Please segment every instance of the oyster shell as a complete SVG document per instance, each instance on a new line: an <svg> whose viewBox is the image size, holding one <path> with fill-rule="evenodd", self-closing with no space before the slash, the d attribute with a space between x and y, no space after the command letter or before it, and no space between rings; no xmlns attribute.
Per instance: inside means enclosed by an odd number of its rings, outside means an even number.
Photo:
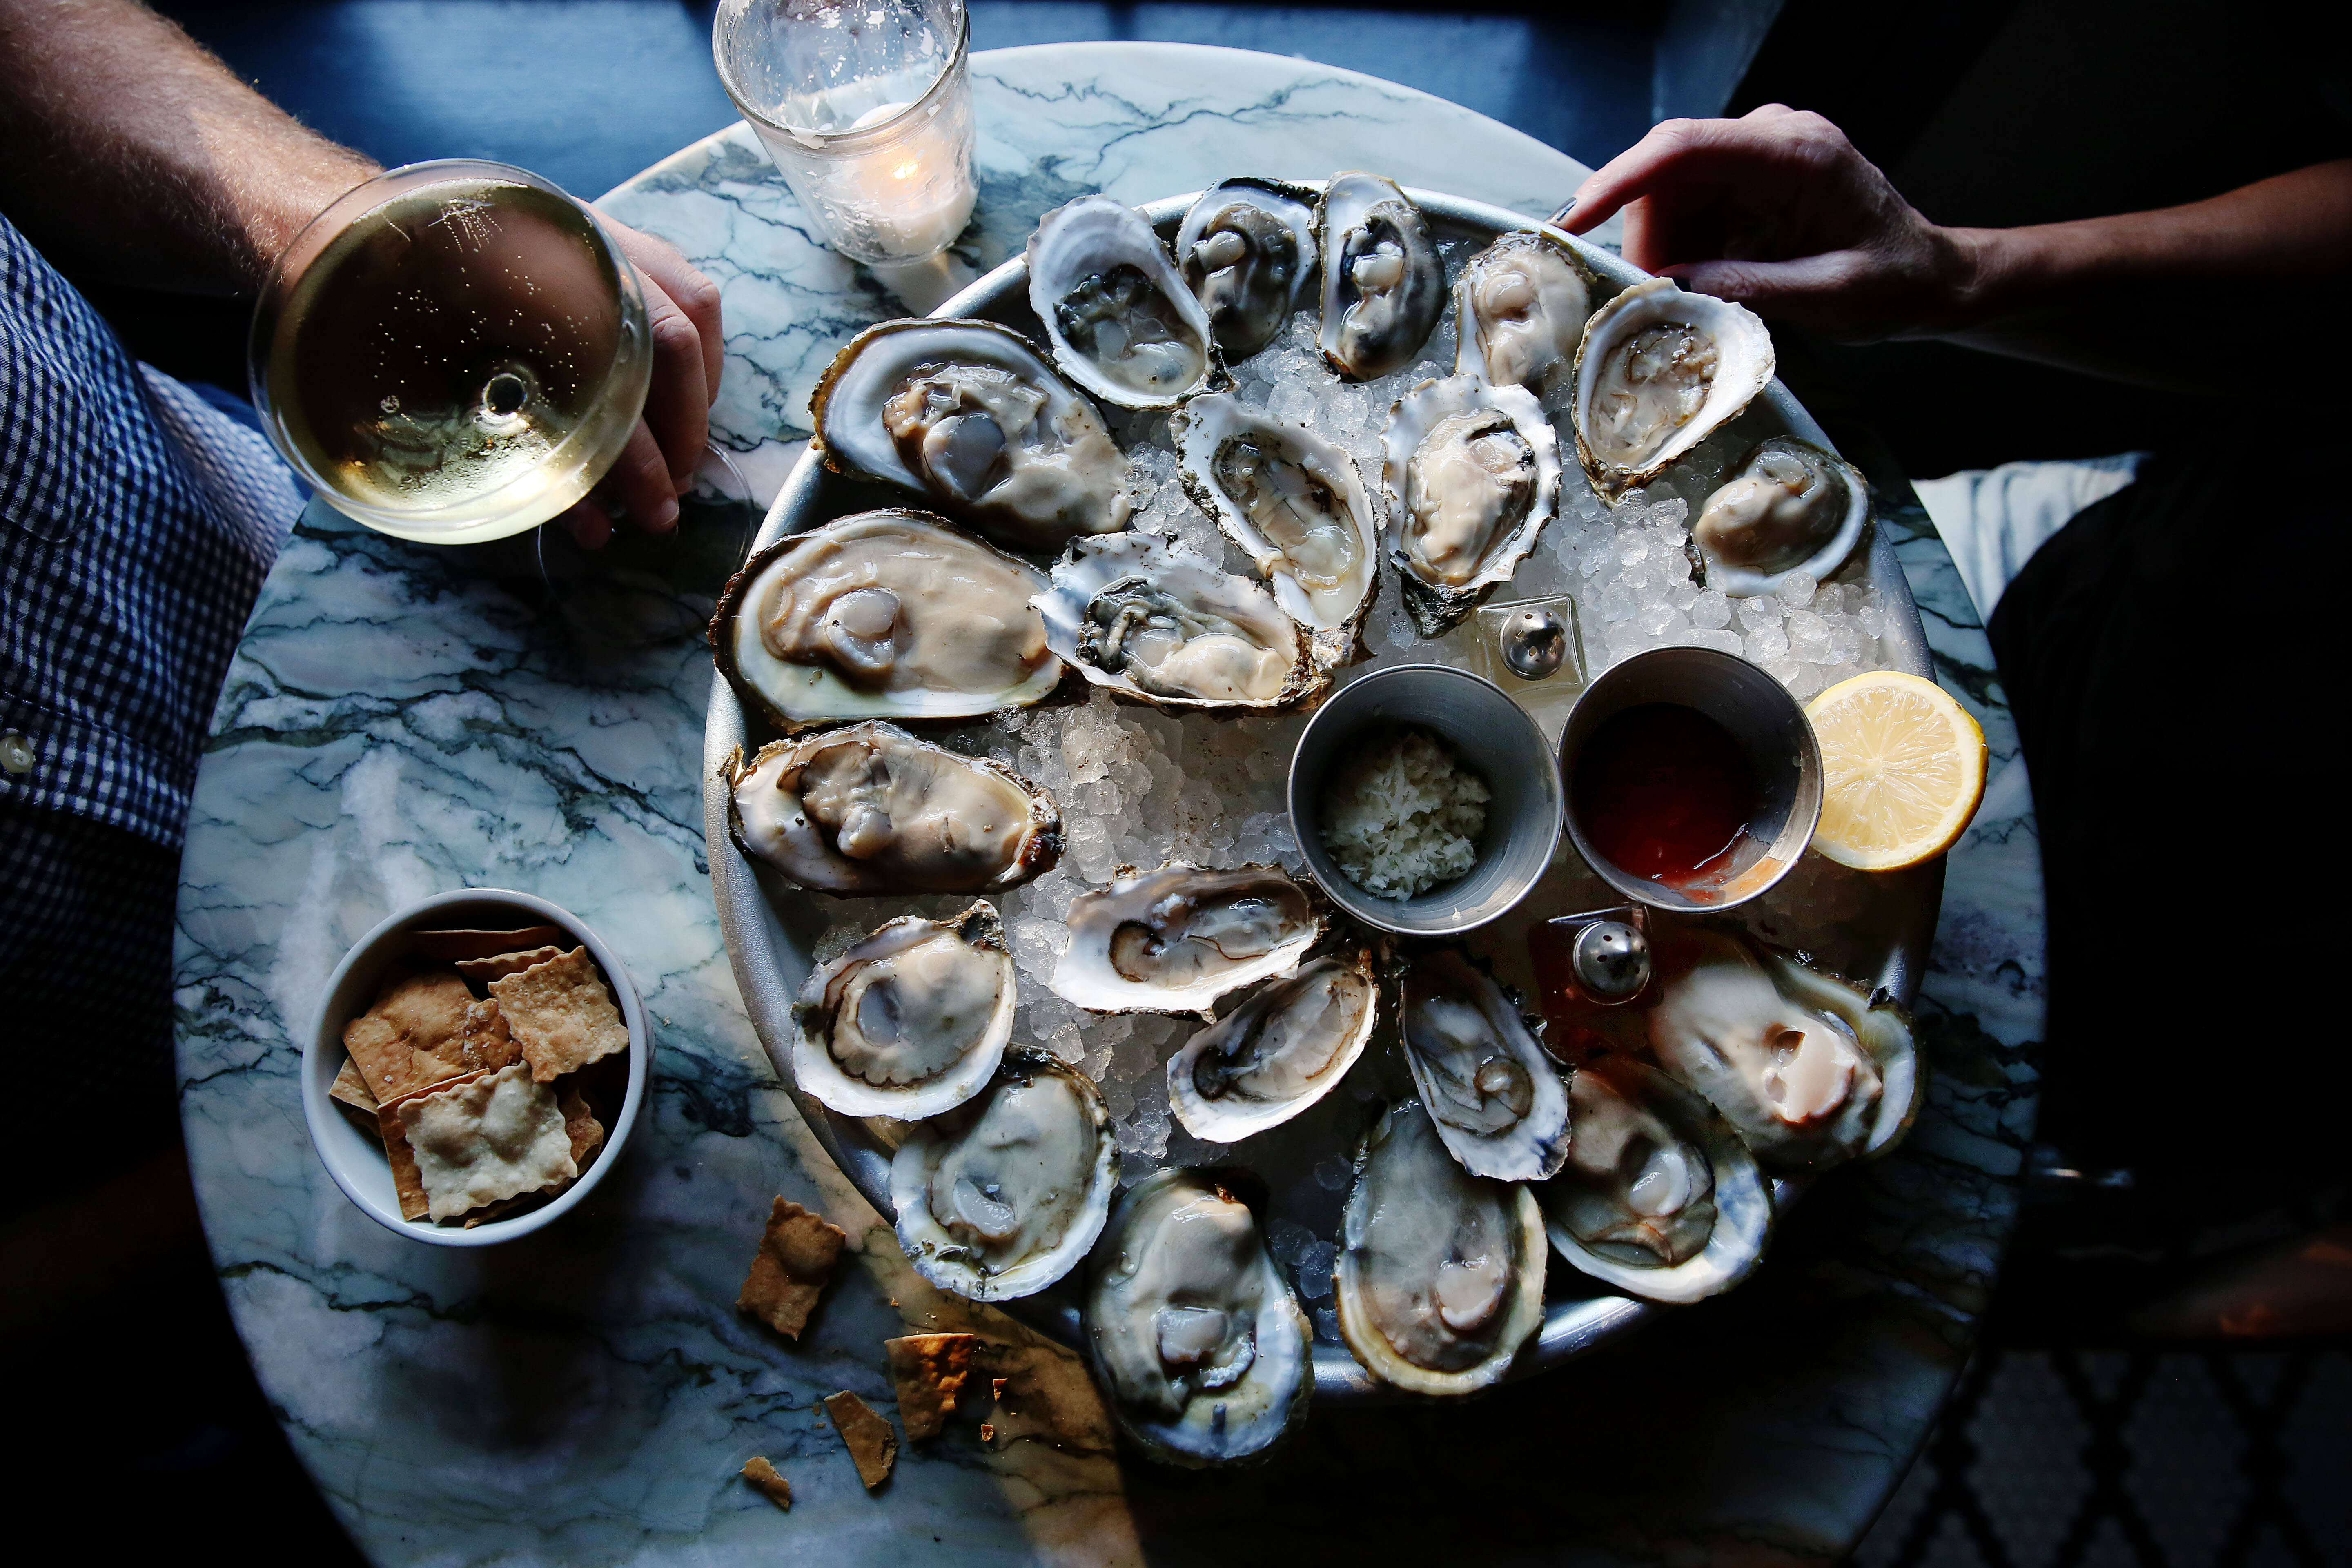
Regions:
<svg viewBox="0 0 2352 1568"><path fill-rule="evenodd" d="M1412 1079L1448 1150L1473 1174L1506 1181L1534 1181L1554 1176L1568 1158L1570 1127L1568 1089L1510 994L1455 948L1429 948L1415 954L1403 980L1401 1029Z"/></svg>
<svg viewBox="0 0 2352 1568"><path fill-rule="evenodd" d="M1658 1302L1687 1303L1727 1289L1746 1277L1762 1257L1774 1217L1771 1191L1745 1144L1704 1100L1669 1077L1628 1058L1612 1054L1578 1069L1570 1082L1572 1137L1569 1161L1557 1176L1535 1189L1552 1245L1570 1266L1631 1294Z"/></svg>
<svg viewBox="0 0 2352 1568"><path fill-rule="evenodd" d="M1322 270L1320 348L1328 363L1345 380L1364 381L1386 375L1408 363L1427 340L1445 302L1444 268L1423 213L1392 182L1373 174L1350 172L1331 177L1319 207Z"/></svg>
<svg viewBox="0 0 2352 1568"><path fill-rule="evenodd" d="M1029 601L1049 585L1044 574L926 512L889 510L855 514L782 540L754 554L725 586L709 631L716 663L748 705L787 732L832 721L878 718L913 721L968 718L1040 700L1060 682L1064 666L1047 646L1046 625Z"/></svg>
<svg viewBox="0 0 2352 1568"><path fill-rule="evenodd" d="M1169 537L1141 530L1074 542L1053 571L1051 587L1034 599L1044 618L1049 646L1095 683L1168 709L1273 709L1297 702L1328 685L1329 670L1317 661L1317 647L1265 587L1177 550Z"/></svg>
<svg viewBox="0 0 2352 1568"><path fill-rule="evenodd" d="M1895 1008L1731 932L1685 928L1667 933L1656 951L1663 984L1649 1016L1649 1040L1662 1068L1711 1101L1769 1170L1818 1168L1885 1152L1906 1132L1924 1096L1924 1079L1907 1024Z"/></svg>
<svg viewBox="0 0 2352 1568"><path fill-rule="evenodd" d="M1599 493L1612 500L1629 488L1647 484L1700 441L1740 413L1770 381L1776 366L1772 341L1763 323L1744 307L1704 294L1684 292L1670 279L1654 278L1629 289L1596 311L1586 324L1575 363L1570 414L1580 461Z"/></svg>
<svg viewBox="0 0 2352 1568"><path fill-rule="evenodd" d="M936 921L910 916L894 920L813 972L795 999L792 1063L796 1087L842 1114L913 1121L945 1111L971 1098L993 1075L1013 1029L1017 975L994 908L981 900L951 919Z"/></svg>
<svg viewBox="0 0 2352 1568"><path fill-rule="evenodd" d="M1316 192L1277 181L1244 176L1226 180L1206 191L1188 212L1178 231L1173 249L1185 279L1205 311L1226 363L1237 363L1259 353L1276 338L1309 297L1317 266Z"/></svg>
<svg viewBox="0 0 2352 1568"><path fill-rule="evenodd" d="M1181 481L1188 493L1253 560L1285 614L1317 633L1333 633L1326 663L1345 658L1377 587L1378 513L1349 454L1322 437L1251 409L1228 394L1194 397L1171 419Z"/></svg>
<svg viewBox="0 0 2352 1568"><path fill-rule="evenodd" d="M1461 1394L1491 1385L1505 1376L1518 1349L1542 1325L1546 1257L1542 1218L1529 1189L1470 1175L1451 1159L1433 1120L1417 1101L1407 1100L1389 1109L1366 1139L1341 1223L1341 1247L1335 1272L1336 1307L1341 1336L1357 1360L1383 1383L1423 1394Z"/></svg>
<svg viewBox="0 0 2352 1568"><path fill-rule="evenodd" d="M1194 1136L1212 1142L1234 1142L1280 1124L1307 1109L1342 1080L1361 1053L1378 1020L1377 988L1367 952L1319 960L1265 986L1216 1023L1192 1036L1166 1064L1170 1102L1176 1119Z"/></svg>
<svg viewBox="0 0 2352 1568"><path fill-rule="evenodd" d="M1091 1363L1119 1426L1153 1458L1192 1468L1251 1459L1265 1453L1305 1413L1314 1383L1308 1322L1264 1245L1252 1207L1234 1194L1255 1185L1247 1173L1171 1168L1146 1178L1122 1197L1091 1259L1084 1314L1085 1340Z"/></svg>
<svg viewBox="0 0 2352 1568"><path fill-rule="evenodd" d="M1233 990L1292 968L1319 937L1325 924L1306 890L1277 868L1259 865L1219 871L1174 862L1150 872L1122 867L1107 889L1083 892L1073 899L1066 919L1068 941L1049 983L1054 992L1078 1006L1099 1012L1199 1013Z"/></svg>
<svg viewBox="0 0 2352 1568"><path fill-rule="evenodd" d="M1164 409L1209 386L1219 370L1209 317L1176 269L1148 218L1121 202L1100 195L1081 197L1043 216L1026 247L1031 305L1046 329L1055 361L1071 379L1098 398L1131 409Z"/></svg>
<svg viewBox="0 0 2352 1568"><path fill-rule="evenodd" d="M1108 1110L1092 1081L1041 1051L1017 1046L1007 1050L993 1078L978 1097L912 1127L890 1163L889 1188L899 1243L914 1268L934 1285L971 1300L992 1302L1033 1294L1064 1277L1091 1248L1103 1227L1116 1183L1118 1146Z"/></svg>
<svg viewBox="0 0 2352 1568"><path fill-rule="evenodd" d="M987 320L888 321L864 330L843 350L822 378L811 401L817 448L828 468L913 490L955 519L1013 548L1046 553L1077 534L1113 531L1127 525L1132 501L1124 488L1128 465L1094 406L1038 355L1026 338Z"/></svg>
<svg viewBox="0 0 2352 1568"><path fill-rule="evenodd" d="M739 754L731 767L730 827L744 849L803 888L836 894L978 893L1010 888L1047 871L1058 858L1063 838L1058 810L1045 792L992 761L966 757L918 739L887 723L866 722L769 743L745 765Z"/></svg>
<svg viewBox="0 0 2352 1568"><path fill-rule="evenodd" d="M1564 393L1572 382L1574 360L1598 286L1596 278L1570 247L1548 235L1531 230L1506 233L1466 262L1454 288L1457 336L1456 373L1475 375L1492 384L1521 386L1547 401Z"/></svg>
<svg viewBox="0 0 2352 1568"><path fill-rule="evenodd" d="M1391 551L1406 605L1423 637L1436 637L1459 623L1497 585L1509 581L1556 511L1560 473L1557 438L1534 395L1517 385L1491 385L1475 376L1457 375L1420 384L1397 403L1387 427L1382 478L1391 520Z"/></svg>
<svg viewBox="0 0 2352 1568"><path fill-rule="evenodd" d="M1771 595L1797 571L1825 580L1843 565L1864 541L1871 513L1871 490L1864 475L1836 456L1808 442L1786 436L1765 439L1744 457L1733 477L1708 497L1691 531L1702 584L1734 598Z"/></svg>

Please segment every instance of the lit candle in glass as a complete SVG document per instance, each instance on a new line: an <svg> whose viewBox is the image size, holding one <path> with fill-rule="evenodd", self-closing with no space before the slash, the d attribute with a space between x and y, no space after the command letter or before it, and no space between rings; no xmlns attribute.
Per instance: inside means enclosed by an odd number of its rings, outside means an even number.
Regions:
<svg viewBox="0 0 2352 1568"><path fill-rule="evenodd" d="M858 261L880 265L912 263L935 256L957 237L970 218L976 194L971 171L973 123L967 65L968 26L961 0L723 0L714 23L714 54L723 83L803 206L835 248Z"/></svg>

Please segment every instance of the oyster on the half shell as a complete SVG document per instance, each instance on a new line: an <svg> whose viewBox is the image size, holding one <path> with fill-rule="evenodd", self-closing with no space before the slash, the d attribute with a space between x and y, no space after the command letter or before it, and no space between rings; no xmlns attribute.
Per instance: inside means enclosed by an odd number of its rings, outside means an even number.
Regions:
<svg viewBox="0 0 2352 1568"><path fill-rule="evenodd" d="M1577 1069L1570 1081L1572 1134L1569 1160L1559 1174L1535 1189L1552 1244L1570 1265L1631 1294L1653 1300L1679 1303L1697 1300L1738 1284L1761 1258L1773 1220L1772 1191L1746 1145L1702 1098L1661 1072L1622 1055L1611 1054Z"/></svg>
<svg viewBox="0 0 2352 1568"><path fill-rule="evenodd" d="M1568 1089L1510 994L1456 948L1436 946L1415 952L1403 980L1401 1028L1412 1078L1447 1148L1466 1171L1502 1181L1533 1181L1552 1177L1567 1160L1571 1131Z"/></svg>
<svg viewBox="0 0 2352 1568"><path fill-rule="evenodd" d="M1381 1381L1412 1393L1442 1395L1471 1393L1501 1380L1521 1346L1540 1327L1544 1317L1545 1238L1541 1215L1529 1189L1466 1173L1452 1158L1424 1108L1410 1099L1390 1108L1366 1139L1344 1215L1334 1282L1340 1335L1359 1362Z"/></svg>
<svg viewBox="0 0 2352 1568"><path fill-rule="evenodd" d="M1149 872L1122 867L1108 888L1082 892L1072 900L1066 921L1069 939L1048 984L1066 1001L1096 1012L1201 1013L1231 991L1292 968L1321 935L1325 921L1306 890L1277 867L1256 865L1218 871L1177 862Z"/></svg>
<svg viewBox="0 0 2352 1568"><path fill-rule="evenodd" d="M1326 662L1344 658L1377 589L1379 517L1350 456L1307 429L1282 423L1223 393L1194 397L1171 419L1185 491L1250 555L1286 615L1318 634L1335 634Z"/></svg>
<svg viewBox="0 0 2352 1568"><path fill-rule="evenodd" d="M1598 289L1605 287L1568 246L1539 231L1506 232L1465 264L1454 289L1458 341L1455 372L1477 376L1492 384L1521 386L1545 400L1563 393L1571 380L1575 355Z"/></svg>
<svg viewBox="0 0 2352 1568"><path fill-rule="evenodd" d="M915 1121L945 1111L971 1098L993 1075L1012 1032L1015 1011L1015 970L999 915L989 903L981 900L950 920L931 921L911 916L894 920L813 972L795 999L792 1068L797 1087L842 1114Z"/></svg>
<svg viewBox="0 0 2352 1568"><path fill-rule="evenodd" d="M836 356L811 399L817 449L829 468L914 490L942 510L1013 549L1051 552L1077 534L1111 531L1126 526L1132 503L1124 487L1128 465L1094 406L1038 355L1026 338L992 321L922 319L886 321L863 331Z"/></svg>
<svg viewBox="0 0 2352 1568"><path fill-rule="evenodd" d="M1649 1041L1662 1068L1710 1100L1769 1170L1821 1168L1884 1152L1905 1134L1924 1096L1924 1077L1908 1026L1895 1008L1732 932L1687 927L1654 937L1662 984L1649 1016Z"/></svg>
<svg viewBox="0 0 2352 1568"><path fill-rule="evenodd" d="M993 761L962 756L884 723L868 722L806 734L764 746L747 764L738 754L729 767L730 827L744 849L803 888L841 895L988 892L1015 886L1050 869L1060 855L1062 833L1058 810L1047 794Z"/></svg>
<svg viewBox="0 0 2352 1568"><path fill-rule="evenodd" d="M1174 266L1148 218L1106 195L1079 197L1044 215L1027 245L1030 302L1046 330L1055 362L1072 379L1097 397L1129 409L1164 409L1207 387L1220 373L1209 317Z"/></svg>
<svg viewBox="0 0 2352 1568"><path fill-rule="evenodd" d="M1772 595L1793 574L1802 570L1818 580L1828 578L1843 565L1864 541L1871 513L1871 487L1859 470L1826 450L1793 437L1771 437L1748 452L1729 479L1707 498L1691 531L1702 584L1733 598Z"/></svg>
<svg viewBox="0 0 2352 1568"><path fill-rule="evenodd" d="M1169 709L1278 709L1300 700L1327 686L1330 671L1312 639L1265 587L1179 549L1168 536L1143 531L1073 541L1034 603L1043 616L1049 646L1094 683Z"/></svg>
<svg viewBox="0 0 2352 1568"><path fill-rule="evenodd" d="M1710 434L1738 415L1770 381L1776 365L1773 343L1764 323L1744 307L1704 294L1685 292L1667 279L1652 279L1629 289L1596 310L1586 324L1576 359L1570 416L1581 462L1596 490L1612 502L1628 489L1647 484Z"/></svg>
<svg viewBox="0 0 2352 1568"><path fill-rule="evenodd" d="M1174 243L1175 258L1207 315L1226 363L1235 364L1261 352L1281 332L1309 296L1318 263L1316 192L1272 180L1245 176L1226 180L1204 192L1183 218Z"/></svg>
<svg viewBox="0 0 2352 1568"><path fill-rule="evenodd" d="M1044 574L927 512L890 510L855 514L782 540L754 554L725 586L709 627L715 661L746 703L787 732L841 719L919 721L969 718L1039 701L1059 683L1064 667L1048 646L1045 623L1030 601L1049 585Z"/></svg>
<svg viewBox="0 0 2352 1568"><path fill-rule="evenodd" d="M1284 1123L1310 1107L1339 1083L1360 1056L1378 1019L1378 989L1367 952L1318 960L1258 990L1216 1023L1196 1033L1170 1058L1166 1068L1171 1108L1186 1131L1207 1142L1231 1143Z"/></svg>
<svg viewBox="0 0 2352 1568"><path fill-rule="evenodd" d="M1322 282L1319 345L1326 360L1343 380L1374 380L1406 365L1426 342L1446 301L1444 264L1422 211L1392 182L1373 174L1351 172L1332 176L1319 207Z"/></svg>
<svg viewBox="0 0 2352 1568"><path fill-rule="evenodd" d="M917 1271L937 1287L975 1300L996 1301L1034 1294L1065 1276L1084 1258L1102 1230L1117 1180L1118 1145L1109 1112L1093 1082L1044 1052L1018 1046L1006 1050L993 1079L977 1097L912 1127L892 1159L888 1182L899 1245Z"/></svg>
<svg viewBox="0 0 2352 1568"><path fill-rule="evenodd" d="M1236 1194L1255 1185L1246 1173L1170 1168L1148 1177L1122 1197L1090 1261L1084 1313L1085 1346L1118 1425L1153 1458L1194 1468L1263 1456L1305 1413L1314 1383L1308 1321L1265 1246L1251 1205Z"/></svg>
<svg viewBox="0 0 2352 1568"><path fill-rule="evenodd" d="M1498 584L1507 582L1533 549L1557 508L1560 472L1557 438L1534 395L1519 386L1491 384L1473 375L1459 375L1423 383L1398 402L1387 426L1382 479L1391 517L1391 551L1406 605L1423 637L1436 637L1459 623Z"/></svg>

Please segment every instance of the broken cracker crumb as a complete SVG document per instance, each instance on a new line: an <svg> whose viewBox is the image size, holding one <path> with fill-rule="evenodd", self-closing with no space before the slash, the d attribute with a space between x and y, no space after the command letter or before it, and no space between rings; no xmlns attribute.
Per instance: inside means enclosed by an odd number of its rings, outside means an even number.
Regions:
<svg viewBox="0 0 2352 1568"><path fill-rule="evenodd" d="M889 1477L897 1457L898 1436L887 1419L877 1414L852 1392L843 1391L824 1398L823 1407L845 1443L864 1485L871 1492Z"/></svg>
<svg viewBox="0 0 2352 1568"><path fill-rule="evenodd" d="M993 1443L997 1429L990 1423L982 1423L980 1427L980 1436L983 1444Z"/></svg>
<svg viewBox="0 0 2352 1568"><path fill-rule="evenodd" d="M1002 1400L1006 1384L1010 1380L1006 1377L996 1377L992 1379L992 1397L998 1400Z"/></svg>
<svg viewBox="0 0 2352 1568"><path fill-rule="evenodd" d="M764 1321L780 1333L796 1340L803 1331L846 1239L845 1231L779 1195L772 1200L771 1215L737 1303L740 1310Z"/></svg>
<svg viewBox="0 0 2352 1568"><path fill-rule="evenodd" d="M885 1344L898 1394L900 1415L909 1441L922 1441L938 1436L955 1408L958 1395L968 1376L976 1337L970 1333L955 1332L912 1335L886 1340Z"/></svg>
<svg viewBox="0 0 2352 1568"><path fill-rule="evenodd" d="M753 1456L743 1467L740 1474L750 1484L781 1510L789 1512L792 1503L792 1491L788 1480L780 1474L765 1456Z"/></svg>

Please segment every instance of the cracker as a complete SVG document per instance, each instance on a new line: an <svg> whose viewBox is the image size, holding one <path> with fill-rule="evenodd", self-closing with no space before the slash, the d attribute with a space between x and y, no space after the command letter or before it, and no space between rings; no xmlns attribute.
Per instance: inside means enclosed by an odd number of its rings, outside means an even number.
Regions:
<svg viewBox="0 0 2352 1568"><path fill-rule="evenodd" d="M854 1393L844 1391L824 1398L823 1406L846 1445L864 1485L871 1491L888 1479L898 1450L897 1435L887 1419L875 1413Z"/></svg>
<svg viewBox="0 0 2352 1568"><path fill-rule="evenodd" d="M416 973L396 968L388 975L371 1008L347 1024L341 1038L370 1094L381 1104L468 1070L458 1051L474 998L462 979L448 972Z"/></svg>
<svg viewBox="0 0 2352 1568"><path fill-rule="evenodd" d="M408 1098L396 1109L434 1220L447 1219L499 1199L509 1198L578 1174L554 1091L533 1079L520 1063L471 1079L458 1087Z"/></svg>
<svg viewBox="0 0 2352 1568"><path fill-rule="evenodd" d="M499 1069L513 1063L520 1054L520 1047L513 1040L510 1028L495 997L471 1003L467 1010L460 1035L443 1050L444 1058L453 1059L464 1070Z"/></svg>
<svg viewBox="0 0 2352 1568"><path fill-rule="evenodd" d="M553 945L542 945L523 951L501 953L487 958L460 959L454 962L457 972L468 980L488 981L504 977L560 956L562 950Z"/></svg>
<svg viewBox="0 0 2352 1568"><path fill-rule="evenodd" d="M911 1443L938 1436L956 1407L957 1397L969 1373L976 1335L961 1332L909 1335L884 1342L898 1398L899 1415Z"/></svg>
<svg viewBox="0 0 2352 1568"><path fill-rule="evenodd" d="M594 1115L585 1098L576 1087L567 1084L558 1096L558 1103L571 1147L573 1161L579 1173L584 1174L604 1141L605 1129Z"/></svg>
<svg viewBox="0 0 2352 1568"><path fill-rule="evenodd" d="M544 1083L622 1050L628 1045L627 1031L612 996L583 946L520 973L492 981L489 987L536 1080Z"/></svg>
<svg viewBox="0 0 2352 1568"><path fill-rule="evenodd" d="M780 1509L789 1512L792 1503L792 1493L790 1485L765 1456L754 1456L744 1465L740 1473L749 1483Z"/></svg>
<svg viewBox="0 0 2352 1568"><path fill-rule="evenodd" d="M542 924L506 931L461 930L427 930L409 931L407 941L408 952L418 959L444 963L466 959L483 959L572 940L568 932L555 925Z"/></svg>
<svg viewBox="0 0 2352 1568"><path fill-rule="evenodd" d="M355 1061L347 1057L329 1091L331 1097L348 1106L362 1111L373 1117L378 1110L380 1102L368 1088L364 1078Z"/></svg>
<svg viewBox="0 0 2352 1568"><path fill-rule="evenodd" d="M846 1239L845 1231L779 1195L772 1200L771 1215L738 1300L738 1309L761 1321L783 1335L796 1340L803 1331Z"/></svg>

